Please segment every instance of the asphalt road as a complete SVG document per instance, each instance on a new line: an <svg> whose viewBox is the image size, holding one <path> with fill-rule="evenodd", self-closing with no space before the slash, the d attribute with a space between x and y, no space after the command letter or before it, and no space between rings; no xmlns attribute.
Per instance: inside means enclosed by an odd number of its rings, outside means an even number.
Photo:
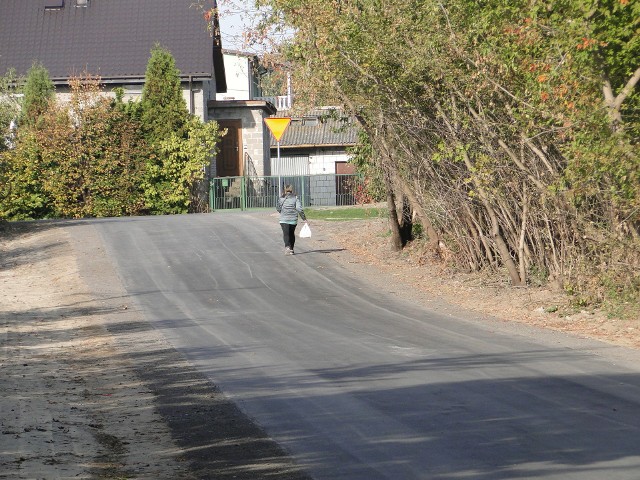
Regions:
<svg viewBox="0 0 640 480"><path fill-rule="evenodd" d="M316 479L523 479L638 480L640 476L640 366L613 363L604 345L585 349L500 330L480 323L439 315L375 289L338 264L323 243L298 241L295 257L283 255L277 219L262 214L220 213L203 215L98 220L94 222L126 288L154 327L203 374L260 425Z"/></svg>

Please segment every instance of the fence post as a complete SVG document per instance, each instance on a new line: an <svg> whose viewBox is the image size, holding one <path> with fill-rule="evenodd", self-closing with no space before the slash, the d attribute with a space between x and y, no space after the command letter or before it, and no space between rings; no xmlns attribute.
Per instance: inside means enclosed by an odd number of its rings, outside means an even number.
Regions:
<svg viewBox="0 0 640 480"><path fill-rule="evenodd" d="M215 179L210 179L209 188L209 204L210 212L216 211L214 209L214 183Z"/></svg>
<svg viewBox="0 0 640 480"><path fill-rule="evenodd" d="M241 178L240 176L241 186L240 194L241 196L240 203L241 209L242 211L246 210L246 185L245 178L243 175Z"/></svg>

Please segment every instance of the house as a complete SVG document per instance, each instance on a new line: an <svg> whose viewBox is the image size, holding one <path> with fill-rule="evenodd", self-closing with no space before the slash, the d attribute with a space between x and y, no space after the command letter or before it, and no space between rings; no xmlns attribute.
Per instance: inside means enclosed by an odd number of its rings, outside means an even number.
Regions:
<svg viewBox="0 0 640 480"><path fill-rule="evenodd" d="M339 109L328 107L318 109L302 116L293 117L281 141L282 156L278 160L275 140L264 127L264 118L271 116L289 116L293 98L290 79L287 83L285 94L277 96L264 96L261 86L261 77L266 71L255 54L239 51L222 49L227 82L227 92L217 94L215 102L210 102L210 107L216 110L216 119L231 132L223 141L216 173L218 177L249 175L259 176L270 175L297 175L354 174L354 168L348 161L347 148L356 144L357 136L355 122L341 113ZM221 159L228 156L233 158L227 161Z"/></svg>
<svg viewBox="0 0 640 480"><path fill-rule="evenodd" d="M254 174L270 174L268 132L262 119L275 113L275 107L266 100L259 98L258 81L247 84L253 71L247 66L255 57L237 52L223 55L217 14L210 16L194 6L194 0L0 0L0 75L12 68L24 76L35 61L45 65L56 88L56 95L64 98L69 92L68 77L85 73L99 76L108 95L118 86L125 90L125 100L141 95L151 48L157 43L171 51L180 73L183 95L190 112L205 121L216 120L227 132L220 145L220 152L208 168L209 177ZM229 91L225 72L225 64L229 65L233 83ZM217 7L216 0L203 0L206 9ZM244 72L240 66L244 60Z"/></svg>
<svg viewBox="0 0 640 480"><path fill-rule="evenodd" d="M270 142L271 136L264 122L267 116L285 115L291 107L292 95L290 81L283 96L263 97L260 87L260 76L263 72L254 55L231 50L223 51L217 15L203 15L202 9L194 8L195 0L0 0L0 75L12 68L24 76L35 61L46 67L55 86L57 95L63 97L69 93L68 77L85 74L99 75L108 95L118 86L125 90L125 99L140 96L144 84L147 65L153 45L160 44L171 52L180 73L183 95L190 112L205 121L216 120L227 132L220 144L220 151L208 169L209 177L265 176L274 174L280 166L273 163ZM328 123L319 120L324 140L318 142L310 137L312 118L294 119L282 146L293 157L307 156L310 173L343 171L346 161L345 146L354 143L343 134L332 133L333 140L329 139L331 128ZM206 7L216 8L216 0L203 0Z"/></svg>
<svg viewBox="0 0 640 480"><path fill-rule="evenodd" d="M255 55L243 52L222 49L227 85L226 91L217 93L216 98L208 103L209 116L217 121L227 132L220 144L215 167L212 171L212 176L223 177L235 177L243 175L270 175L269 154L269 133L263 119L276 113L276 108L271 100L261 96L260 77L262 70Z"/></svg>
<svg viewBox="0 0 640 480"><path fill-rule="evenodd" d="M214 173L218 177L230 177L247 175L254 176L267 176L273 174L270 153L270 135L263 119L291 108L292 98L290 85L286 94L278 96L264 96L261 86L261 78L267 71L260 63L256 54L234 50L222 49L223 59L226 74L227 88L225 92L216 94L216 100L208 102L210 117L216 119L221 126L227 130L227 135L222 139Z"/></svg>
<svg viewBox="0 0 640 480"><path fill-rule="evenodd" d="M227 92L218 94L216 100L208 103L219 123L229 131L223 139L215 173L217 178L213 183L212 196L214 200L211 208L238 208L242 205L241 194L241 182L236 178L223 178L244 176L256 178L248 181L253 185L253 200L247 202L254 206L268 204L268 199L256 200L262 195L277 194L283 181L296 183L298 189L307 193L304 197L310 204L321 205L352 204L354 200L352 184L354 180L346 175L355 173L355 167L349 163L348 147L356 145L357 130L355 121L342 113L339 109L327 107L315 110L303 116L290 116L293 98L290 79L286 82L286 94L277 96L265 96L261 88L261 77L266 71L253 54L231 50L223 50L223 55L227 80ZM277 143L264 124L265 117L290 117L291 122L280 141L281 154L279 158ZM279 177L279 179L263 180L272 186L267 188L258 177Z"/></svg>
<svg viewBox="0 0 640 480"><path fill-rule="evenodd" d="M207 102L226 90L226 83L220 36L216 33L217 17L213 19L213 36L209 31L201 10L193 8L193 0L1 0L0 4L0 73L4 74L10 68L16 69L18 74L25 75L35 61L46 67L56 88L57 95L62 96L69 92L68 77L85 74L99 75L107 93L118 87L125 88L125 99L141 95L147 65L152 47L157 43L171 51L180 72L183 94L190 112L208 121ZM215 6L215 0L210 0L211 6Z"/></svg>
<svg viewBox="0 0 640 480"><path fill-rule="evenodd" d="M336 107L324 107L310 112L302 116L293 116L279 143L271 138L271 172L280 178L279 182L294 183L301 190L307 193L304 197L305 205L351 205L357 202L356 191L359 180L354 178L355 166L349 162L348 148L356 145L358 138L358 129L355 120Z"/></svg>
<svg viewBox="0 0 640 480"><path fill-rule="evenodd" d="M220 101L237 100L248 100L261 99L262 93L260 78L265 69L261 66L258 57L254 54L235 50L223 49L222 52L226 78L227 78L227 91L222 93L217 93L216 100Z"/></svg>
<svg viewBox="0 0 640 480"><path fill-rule="evenodd" d="M280 112L291 109L292 103L292 96L290 80L288 80L287 93L283 95L273 96L264 96L262 89L262 78L268 71L260 62L255 54L235 50L223 49L223 56L228 88L226 92L217 94L216 100L261 100L268 101Z"/></svg>
<svg viewBox="0 0 640 480"><path fill-rule="evenodd" d="M277 160L277 142L271 138L272 175L307 175L352 174L356 172L354 166L348 163L350 158L347 149L356 145L358 132L355 120L344 114L340 109L333 107L325 107L312 111L302 116L292 117L290 125L284 133L280 141L280 161Z"/></svg>
<svg viewBox="0 0 640 480"><path fill-rule="evenodd" d="M354 164L349 163L350 157L348 149L356 145L358 140L358 128L354 119L335 107L327 107L312 111L302 116L287 117L292 120L277 143L271 134L266 138L270 138L270 175L264 176L250 172L246 178L217 178L212 182L211 199L211 206L213 210L225 209L273 207L275 200L285 184L292 184L304 206L324 206L353 205L362 200L363 179L356 173ZM287 112L275 112L275 108L271 107L274 115L285 118ZM229 100L238 103L250 103L253 101Z"/></svg>

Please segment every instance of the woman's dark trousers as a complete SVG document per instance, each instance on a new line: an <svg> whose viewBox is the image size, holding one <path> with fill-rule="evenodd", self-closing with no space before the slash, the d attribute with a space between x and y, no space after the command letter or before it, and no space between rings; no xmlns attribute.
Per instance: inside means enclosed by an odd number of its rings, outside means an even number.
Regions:
<svg viewBox="0 0 640 480"><path fill-rule="evenodd" d="M283 238L285 247L289 247L292 251L294 249L295 237L295 232L297 225L293 225L284 223L280 223L282 230L283 234Z"/></svg>

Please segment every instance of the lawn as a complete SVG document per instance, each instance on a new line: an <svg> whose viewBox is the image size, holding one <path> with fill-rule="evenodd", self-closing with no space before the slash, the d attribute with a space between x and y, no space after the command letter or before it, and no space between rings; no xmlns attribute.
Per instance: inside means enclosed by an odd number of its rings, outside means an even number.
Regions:
<svg viewBox="0 0 640 480"><path fill-rule="evenodd" d="M343 221L348 220L361 220L381 217L387 215L387 210L383 208L363 206L364 207L326 207L306 208L305 213L308 219L313 220Z"/></svg>

